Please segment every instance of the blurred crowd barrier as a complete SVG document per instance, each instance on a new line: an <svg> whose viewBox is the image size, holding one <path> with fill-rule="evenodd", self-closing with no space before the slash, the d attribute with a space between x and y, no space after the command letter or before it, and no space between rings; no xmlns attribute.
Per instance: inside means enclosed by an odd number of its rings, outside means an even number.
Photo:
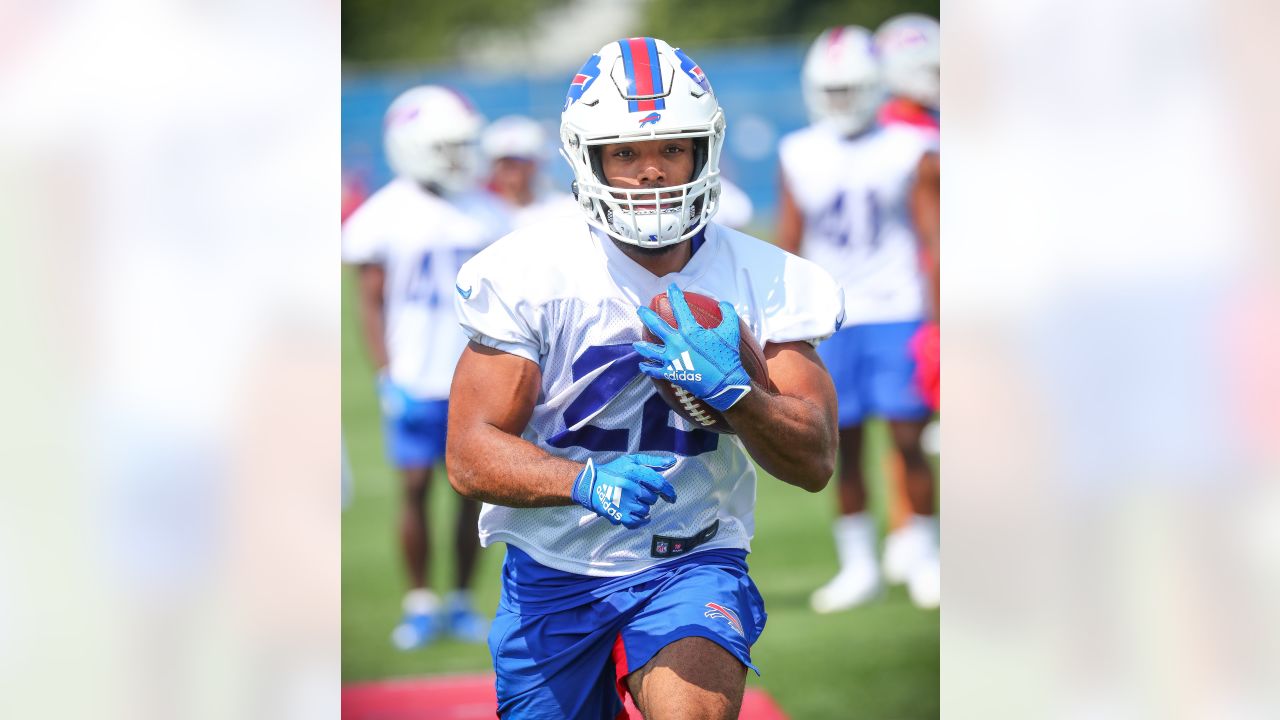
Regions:
<svg viewBox="0 0 1280 720"><path fill-rule="evenodd" d="M553 147L546 169L558 189L567 192L573 175L558 155L560 115L567 89L578 66L531 75L515 68L505 74L459 66L416 69L349 67L343 75L342 144L344 170L365 185L376 188L391 178L381 147L382 117L393 98L411 86L428 83L448 85L464 93L489 120L513 113L533 117L544 124ZM777 143L784 134L808 124L799 81L804 56L811 38L785 43L747 43L690 52L711 81L727 117L727 131L721 167L725 175L748 194L757 213L770 223L775 213L778 174ZM584 49L584 58L597 48Z"/></svg>

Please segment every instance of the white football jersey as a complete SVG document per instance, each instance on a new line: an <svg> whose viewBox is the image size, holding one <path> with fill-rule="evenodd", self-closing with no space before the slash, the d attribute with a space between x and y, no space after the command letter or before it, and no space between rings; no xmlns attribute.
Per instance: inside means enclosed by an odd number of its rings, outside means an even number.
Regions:
<svg viewBox="0 0 1280 720"><path fill-rule="evenodd" d="M805 219L800 254L831 272L844 288L846 325L919 320L924 314L924 285L920 267L919 248L909 213L909 197L918 162L925 151L937 146L922 133L896 126L879 127L853 139L842 138L826 126L818 123L784 136L779 149L782 170L787 187Z"/></svg>
<svg viewBox="0 0 1280 720"><path fill-rule="evenodd" d="M540 398L521 437L549 453L581 463L592 457L598 465L635 452L677 455L678 463L664 474L677 491L677 503L656 502L650 524L631 531L579 506L513 508L484 504L478 525L483 546L501 540L519 547L541 564L568 572L600 576L628 575L661 561L654 553L662 538L691 538L719 521L715 536L697 549L748 548L754 531L755 469L739 438L694 428L666 405L649 378L638 371L639 356L632 347L645 330L635 311L673 282L683 289L731 302L759 342L819 341L836 331L841 315L840 288L825 270L760 240L716 224L708 224L703 243L682 271L656 278L579 217L519 230L495 243L464 265L456 283L466 296L454 294L460 320L472 341L537 362L542 372Z"/></svg>
<svg viewBox="0 0 1280 720"><path fill-rule="evenodd" d="M456 275L463 262L508 230L501 210L477 194L466 195L451 202L426 191L410 179L397 178L375 193L349 217L343 227L343 261L354 264L381 264L385 269L385 336L392 380L421 400L447 399L454 369L467 340L458 326L452 299Z"/></svg>
<svg viewBox="0 0 1280 720"><path fill-rule="evenodd" d="M517 229L550 221L558 218L576 218L581 211L577 202L567 193L547 192L540 195L528 206L516 206L499 200L510 216L510 228Z"/></svg>

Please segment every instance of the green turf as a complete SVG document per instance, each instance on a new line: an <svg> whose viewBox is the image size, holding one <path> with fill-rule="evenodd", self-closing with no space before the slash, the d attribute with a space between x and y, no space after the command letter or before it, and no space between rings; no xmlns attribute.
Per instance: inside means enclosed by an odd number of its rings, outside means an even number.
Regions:
<svg viewBox="0 0 1280 720"><path fill-rule="evenodd" d="M752 654L764 676L749 675L749 685L764 687L794 720L857 719L889 720L936 717L939 711L938 613L915 610L901 588L893 588L879 601L851 612L819 617L807 608L808 594L834 574L836 563L830 530L834 504L834 485L815 496L760 474L756 518L757 530L750 559L751 573L764 597L769 615L768 626ZM397 481L385 462L370 367L362 347L352 296L353 283L348 275L343 282L343 430L355 478L354 500L343 516L343 563L342 674L344 682L439 673L489 671L488 648L445 641L414 653L400 653L391 647L388 636L399 616L399 602L404 586L395 540ZM498 576L504 550L501 545L482 551L475 592L479 608L491 616L496 608ZM436 477L431 501L432 533L438 549L446 546L455 500L443 477ZM888 442L882 427L873 425L867 452L873 508L883 516L881 456ZM446 587L451 573L448 558L441 553L433 573L438 587Z"/></svg>

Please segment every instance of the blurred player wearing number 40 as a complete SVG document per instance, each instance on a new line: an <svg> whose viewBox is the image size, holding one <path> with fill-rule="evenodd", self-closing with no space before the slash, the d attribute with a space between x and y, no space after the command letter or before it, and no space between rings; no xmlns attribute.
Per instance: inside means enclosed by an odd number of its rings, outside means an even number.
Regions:
<svg viewBox="0 0 1280 720"><path fill-rule="evenodd" d="M835 331L841 310L839 287L822 268L711 221L719 202L719 162L726 122L708 78L690 57L659 39L631 38L608 44L587 60L570 84L562 116L562 151L574 171L579 217L520 229L478 254L459 272L455 302L470 343L458 364L451 393L448 453L449 475L459 493L485 501L479 522L482 543L507 543L500 604L490 635L500 716L511 718L617 718L628 691L646 717L738 717L752 645L764 629L766 611L745 564L753 529L756 463L784 482L815 492L827 484L835 461L835 397L814 345ZM672 382L722 415L735 433L717 434L686 421L657 394L652 377ZM743 326L762 344L772 390L749 377L740 355ZM721 322L709 329L695 321L685 299L685 290L718 299ZM670 326L646 305L665 291L678 327Z"/></svg>
<svg viewBox="0 0 1280 720"><path fill-rule="evenodd" d="M884 574L892 582L906 582L914 603L931 608L939 603L938 537L933 478L921 447L921 435L932 410L919 388L919 367L911 349L928 336L926 321L936 312L921 272L920 250L914 228L920 224L916 188L920 158L937 148L937 136L899 122L875 123L883 96L880 58L891 59L875 51L871 32L856 26L827 29L811 46L804 65L803 90L813 124L783 138L780 148L782 179L779 244L829 269L844 288L845 325L820 350L835 383L838 396L840 434L839 516L834 527L840 569L831 581L813 593L810 603L817 612L832 612L860 605L878 594L881 584L874 522L869 513L862 469L863 422L870 417L884 418L901 459L913 514L905 527L891 534L886 543Z"/></svg>
<svg viewBox="0 0 1280 720"><path fill-rule="evenodd" d="M472 610L468 594L478 547L473 533L480 506L461 498L457 518L455 557L456 588L443 603L430 586L431 549L426 521L431 475L444 458L449 386L453 369L465 343L453 311L454 278L461 263L502 234L506 228L501 211L473 189L476 181L476 143L483 121L464 97L441 86L421 86L406 91L393 102L385 115L384 142L395 179L372 195L343 225L343 261L359 266L361 316L366 342L376 367L389 459L400 472L403 485L399 533L410 588L403 601L403 619L392 633L392 642L403 651L421 647L446 631L464 640L479 642L485 637L486 623Z"/></svg>

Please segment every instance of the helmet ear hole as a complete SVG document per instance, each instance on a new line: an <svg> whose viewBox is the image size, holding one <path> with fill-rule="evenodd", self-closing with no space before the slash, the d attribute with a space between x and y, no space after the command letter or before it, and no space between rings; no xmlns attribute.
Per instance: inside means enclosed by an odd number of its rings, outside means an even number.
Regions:
<svg viewBox="0 0 1280 720"><path fill-rule="evenodd" d="M587 149L592 171L596 177L602 181L607 182L603 169L601 148L597 147L591 147Z"/></svg>

